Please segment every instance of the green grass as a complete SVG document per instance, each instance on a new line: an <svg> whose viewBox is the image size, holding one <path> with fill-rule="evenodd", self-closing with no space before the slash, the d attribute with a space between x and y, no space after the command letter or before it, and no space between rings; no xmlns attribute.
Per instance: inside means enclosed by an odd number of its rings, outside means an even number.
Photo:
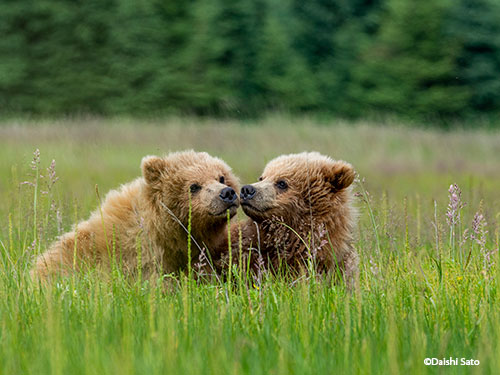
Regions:
<svg viewBox="0 0 500 375"><path fill-rule="evenodd" d="M500 224L500 132L485 131L457 131L448 133L431 130L420 130L391 125L334 123L330 126L314 124L311 120L274 118L251 124L180 119L144 123L97 119L2 123L0 131L0 374L337 374L500 373L500 309L498 251L492 254L493 267L484 267L484 252L498 249ZM137 176L142 156L189 148L207 151L226 160L245 183L255 182L266 162L280 154L312 149L353 163L364 182L357 186L360 217L356 246L361 256L359 285L353 293L321 280L305 279L293 284L267 277L260 283L240 283L236 272L233 287L219 281L197 284L182 277L163 284L124 282L117 273L105 281L93 274L64 280L48 289L30 283L27 275L35 255L97 206L96 183L101 194ZM445 216L450 184L456 182L462 188L462 220L453 243ZM487 221L485 250L469 239L462 243L459 238L479 210ZM425 367L425 357L477 358L480 366ZM38 188L21 182L35 180L30 164L35 149L40 149ZM54 158L59 179L49 190L47 169Z"/></svg>

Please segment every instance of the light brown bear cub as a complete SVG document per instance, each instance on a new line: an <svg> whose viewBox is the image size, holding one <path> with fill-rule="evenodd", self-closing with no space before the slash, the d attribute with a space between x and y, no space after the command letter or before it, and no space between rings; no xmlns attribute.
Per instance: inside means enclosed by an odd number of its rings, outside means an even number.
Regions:
<svg viewBox="0 0 500 375"><path fill-rule="evenodd" d="M203 152L186 151L171 154L163 158L152 156L144 157L141 164L143 176L108 193L100 209L96 210L87 221L79 222L74 231L66 234L53 244L49 250L38 257L32 275L45 279L52 275L70 273L75 267L77 271L97 267L108 271L113 263L119 266L125 274L132 276L137 273L140 264L143 277L158 273L168 273L181 270L188 265L188 236L187 232L191 202L191 234L197 244L191 244L192 258L196 257L200 251L197 246L204 247L208 252L227 236L227 211L233 217L239 205L239 199L237 195L238 183L229 166L221 160Z"/></svg>
<svg viewBox="0 0 500 375"><path fill-rule="evenodd" d="M342 161L336 161L315 152L279 156L267 164L258 182L241 187L240 200L243 210L251 219L242 224L242 247L246 261L250 255L252 268L265 267L266 269L277 270L284 265L295 275L306 272L312 264L316 272L342 276L350 287L357 272L358 257L352 245L355 222L355 212L352 206L352 196L351 185L355 177L355 173L351 165ZM232 224L232 238L238 238L238 224ZM237 258L239 245L233 240L233 259ZM228 263L222 256L222 264Z"/></svg>

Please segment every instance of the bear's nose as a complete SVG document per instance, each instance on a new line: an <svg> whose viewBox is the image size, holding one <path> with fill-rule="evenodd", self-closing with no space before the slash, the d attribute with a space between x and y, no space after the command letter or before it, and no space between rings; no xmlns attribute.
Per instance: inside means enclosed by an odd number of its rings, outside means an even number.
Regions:
<svg viewBox="0 0 500 375"><path fill-rule="evenodd" d="M229 187L225 187L227 188L222 189L219 195L223 202L228 203L232 203L235 201L237 197L236 193L233 188Z"/></svg>
<svg viewBox="0 0 500 375"><path fill-rule="evenodd" d="M253 198L255 196L256 192L255 188L251 185L246 185L241 188L241 199L244 200L249 200Z"/></svg>

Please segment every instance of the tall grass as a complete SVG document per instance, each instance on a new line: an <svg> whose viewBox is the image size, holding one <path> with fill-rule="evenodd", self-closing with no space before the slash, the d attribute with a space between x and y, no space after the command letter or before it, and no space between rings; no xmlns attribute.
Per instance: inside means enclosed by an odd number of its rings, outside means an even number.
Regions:
<svg viewBox="0 0 500 375"><path fill-rule="evenodd" d="M357 185L360 221L355 245L361 256L358 286L350 292L342 285L306 277L294 282L264 273L257 282L248 283L238 271L242 267L235 263L229 273L234 280L198 281L190 275L198 268L192 264L187 275L165 276L162 282L139 279L133 283L119 276L104 280L93 271L43 288L29 281L28 273L37 252L44 251L56 237L100 204L93 184L97 182L102 192L139 174L140 155L163 152L154 137L128 155L122 149L132 149L139 133L148 138L166 130L150 126L139 130L132 126L104 128L83 141L82 130L66 127L58 128L62 138L55 143L43 133L53 134L51 128L23 128L26 134L18 134L16 126L0 129L10 136L1 141L2 158L0 190L2 195L0 242L0 373L11 374L146 374L357 374L498 373L500 369L499 225L500 211L498 189L500 176L492 172L500 163L495 144L500 138L499 133L448 134L379 127L379 131L408 145L409 133L417 144L404 150L377 152L383 141L375 137L363 144L372 146L372 153L361 151L367 160L357 155L358 146L351 149L341 145L350 138L363 142L364 125L325 129L306 122L289 127L274 122L265 127L234 128L226 123L222 128L188 125L182 147L189 143L225 158L246 183L256 180L265 161L255 155L253 140L265 155L316 148L333 156L354 162L365 181ZM425 367L425 357L479 359L480 366ZM440 165L454 149L467 159L456 172L452 164ZM399 154L402 163L398 170L373 169L373 157L382 165L389 165ZM440 143L451 145L451 150L433 150L429 156L419 150ZM447 190L454 181L461 192L459 205ZM269 134L281 133L286 147L267 140ZM30 168L31 152L40 148L36 171ZM225 134L207 140L209 130ZM87 155L104 163L103 167L86 160ZM177 124L169 124L170 134L180 132ZM247 148L241 148L240 136L248 138ZM414 153L418 165L414 164L404 152ZM47 161L56 158L58 169L56 181L55 167ZM234 141L240 146L240 153L233 152ZM455 220L460 209L460 224ZM111 133L120 139L111 141Z"/></svg>

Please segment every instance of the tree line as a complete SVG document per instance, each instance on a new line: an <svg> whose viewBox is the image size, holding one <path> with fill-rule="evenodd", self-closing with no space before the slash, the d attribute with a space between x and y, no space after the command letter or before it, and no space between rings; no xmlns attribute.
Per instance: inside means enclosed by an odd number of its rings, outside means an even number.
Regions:
<svg viewBox="0 0 500 375"><path fill-rule="evenodd" d="M318 112L347 117L359 117L377 114L393 114L412 119L452 119L478 115L497 115L500 111L500 0L179 0L3 0L0 4L0 113L60 114L89 113L106 115L123 114L141 115L175 113L245 117L278 109L293 113Z"/></svg>

